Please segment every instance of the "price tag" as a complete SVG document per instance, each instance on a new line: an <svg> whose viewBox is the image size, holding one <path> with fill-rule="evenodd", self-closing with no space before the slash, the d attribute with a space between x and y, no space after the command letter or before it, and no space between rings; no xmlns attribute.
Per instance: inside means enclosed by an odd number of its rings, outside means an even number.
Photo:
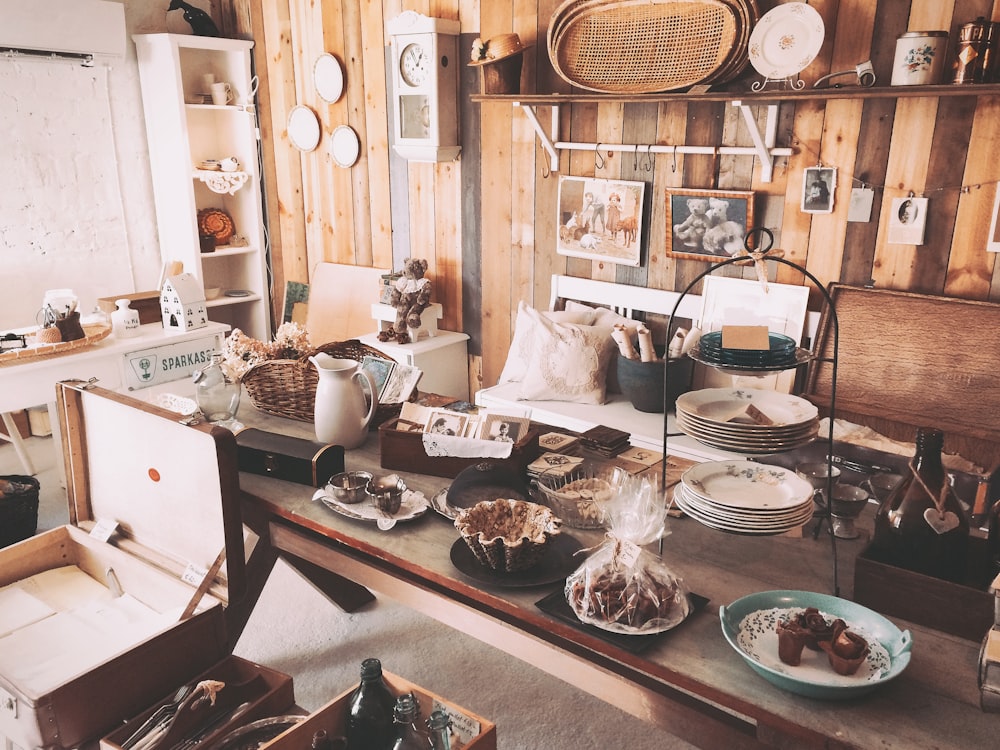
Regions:
<svg viewBox="0 0 1000 750"><path fill-rule="evenodd" d="M99 519L95 525L90 531L89 536L104 542L107 542L116 531L118 527L117 522L107 519Z"/></svg>
<svg viewBox="0 0 1000 750"><path fill-rule="evenodd" d="M618 559L626 566L631 567L635 565L641 550L640 547L629 541L621 540L618 550Z"/></svg>
<svg viewBox="0 0 1000 750"><path fill-rule="evenodd" d="M181 577L183 581L193 586L198 587L207 575L208 571L206 568L199 567L193 564L188 564Z"/></svg>

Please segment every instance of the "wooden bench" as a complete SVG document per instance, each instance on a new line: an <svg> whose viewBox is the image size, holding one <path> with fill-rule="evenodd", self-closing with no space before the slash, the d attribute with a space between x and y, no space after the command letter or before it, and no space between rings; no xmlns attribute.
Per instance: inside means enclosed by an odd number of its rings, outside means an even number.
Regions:
<svg viewBox="0 0 1000 750"><path fill-rule="evenodd" d="M630 432L632 445L661 452L663 446L663 414L639 412L621 393L609 393L605 404L599 405L554 401L525 401L517 399L521 384L515 382L496 385L479 390L475 395L476 406L523 414L539 422L581 432L601 424ZM693 294L683 296L676 292L560 275L552 275L549 310L563 310L568 299L593 306L607 307L628 318L642 319L651 314L668 318L676 309L675 316L686 328L701 317L703 297ZM737 455L712 448L686 436L672 437L677 432L672 415L668 415L669 453L699 461L733 457ZM810 313L807 330L813 336L819 319L818 314Z"/></svg>

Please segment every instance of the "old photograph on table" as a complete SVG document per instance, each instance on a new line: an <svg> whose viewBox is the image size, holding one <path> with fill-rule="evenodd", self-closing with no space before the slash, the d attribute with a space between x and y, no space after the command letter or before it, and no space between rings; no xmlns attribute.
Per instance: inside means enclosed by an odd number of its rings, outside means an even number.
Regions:
<svg viewBox="0 0 1000 750"><path fill-rule="evenodd" d="M395 363L379 396L380 402L388 404L405 402L411 397L423 373L421 369L400 363Z"/></svg>
<svg viewBox="0 0 1000 750"><path fill-rule="evenodd" d="M640 266L641 260L642 221L645 186L643 182L564 176L559 177L557 251L560 254L631 266Z"/></svg>
<svg viewBox="0 0 1000 750"><path fill-rule="evenodd" d="M832 213L836 186L837 169L828 167L812 167L804 170L803 189L802 195L801 210L806 213Z"/></svg>
<svg viewBox="0 0 1000 750"><path fill-rule="evenodd" d="M430 409L423 431L428 433L462 437L466 435L469 415L444 409Z"/></svg>
<svg viewBox="0 0 1000 750"><path fill-rule="evenodd" d="M667 224L667 250L669 254L680 257L716 262L720 260L742 254L745 249L745 239L748 229L753 226L754 195L752 191L704 190L676 188L668 188L666 194Z"/></svg>
<svg viewBox="0 0 1000 750"><path fill-rule="evenodd" d="M487 413L482 416L479 438L487 440L516 443L526 434L530 421L526 418L494 413Z"/></svg>
<svg viewBox="0 0 1000 750"><path fill-rule="evenodd" d="M887 243L894 244L922 245L924 241L928 203L928 198L908 196L893 199L890 207Z"/></svg>

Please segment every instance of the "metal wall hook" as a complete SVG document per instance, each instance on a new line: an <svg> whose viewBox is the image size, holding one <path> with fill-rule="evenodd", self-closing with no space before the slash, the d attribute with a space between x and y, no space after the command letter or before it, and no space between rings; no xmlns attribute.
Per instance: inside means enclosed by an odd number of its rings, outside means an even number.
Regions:
<svg viewBox="0 0 1000 750"><path fill-rule="evenodd" d="M606 163L603 157L600 152L600 148L601 144L599 142L595 144L595 169L600 170L604 168Z"/></svg>
<svg viewBox="0 0 1000 750"><path fill-rule="evenodd" d="M653 171L654 165L652 157L652 144L647 144L646 157L644 161L644 169L648 172Z"/></svg>
<svg viewBox="0 0 1000 750"><path fill-rule="evenodd" d="M672 152L672 166L671 168L673 173L676 173L677 169L677 146L674 144Z"/></svg>

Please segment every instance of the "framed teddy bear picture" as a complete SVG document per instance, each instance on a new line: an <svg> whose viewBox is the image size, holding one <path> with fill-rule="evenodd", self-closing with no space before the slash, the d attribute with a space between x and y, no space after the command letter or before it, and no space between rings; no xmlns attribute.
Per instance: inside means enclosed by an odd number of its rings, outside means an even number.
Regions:
<svg viewBox="0 0 1000 750"><path fill-rule="evenodd" d="M639 266L641 262L642 227L645 182L578 177L561 175L559 180L557 250L560 254L631 266Z"/></svg>
<svg viewBox="0 0 1000 750"><path fill-rule="evenodd" d="M748 229L753 228L754 192L748 191L670 188L666 191L667 237L667 251L670 255L708 261L719 261L742 253L745 249L744 242Z"/></svg>

